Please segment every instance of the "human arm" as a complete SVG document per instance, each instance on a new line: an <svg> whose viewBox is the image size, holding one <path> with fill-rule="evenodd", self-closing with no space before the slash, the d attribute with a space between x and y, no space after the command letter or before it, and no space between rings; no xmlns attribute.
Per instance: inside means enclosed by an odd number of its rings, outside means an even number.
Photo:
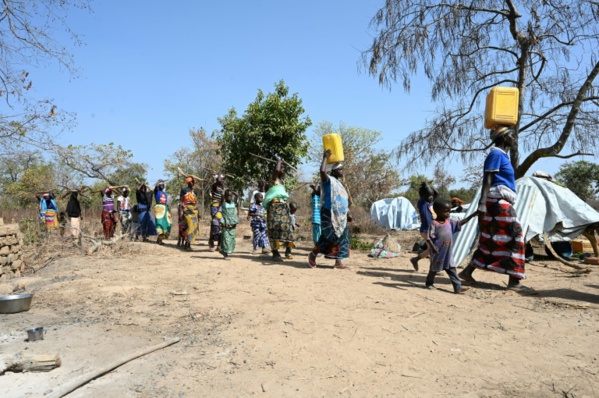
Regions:
<svg viewBox="0 0 599 398"><path fill-rule="evenodd" d="M282 159L279 159L276 164L275 168L271 177L272 180L275 181L278 179L281 174L282 168L284 163Z"/></svg>
<svg viewBox="0 0 599 398"><path fill-rule="evenodd" d="M322 182L326 182L329 177L328 174L326 170L327 162L328 158L330 157L332 153L330 149L328 149L324 152L323 157L320 169L320 177Z"/></svg>
<svg viewBox="0 0 599 398"><path fill-rule="evenodd" d="M477 213L473 213L478 215L478 222L479 226L482 226L483 219L485 214L487 210L486 203L488 194L490 189L494 174L493 172L484 172L482 187L481 192L481 196L478 204Z"/></svg>
<svg viewBox="0 0 599 398"><path fill-rule="evenodd" d="M435 229L434 223L433 225L432 223L427 231L427 236L426 241L430 248L433 254L437 254L439 250L433 242L432 240L432 236L435 235L434 229Z"/></svg>
<svg viewBox="0 0 599 398"><path fill-rule="evenodd" d="M459 225L461 226L465 224L469 221L476 216L478 216L478 212L473 212L473 213L466 217L458 221Z"/></svg>

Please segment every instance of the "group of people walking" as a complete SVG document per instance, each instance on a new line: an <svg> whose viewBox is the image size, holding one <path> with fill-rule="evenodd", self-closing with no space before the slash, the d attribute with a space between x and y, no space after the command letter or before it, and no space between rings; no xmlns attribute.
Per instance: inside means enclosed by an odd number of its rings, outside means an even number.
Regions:
<svg viewBox="0 0 599 398"><path fill-rule="evenodd" d="M514 142L513 130L505 126L497 126L491 130L490 137L494 145L486 159L483 172L482 191L477 210L468 217L458 221L449 218L452 206L462 206L462 200L438 198L438 192L427 183L422 183L418 204L421 220L420 232L428 248L410 260L414 268L418 272L420 259L430 256L430 268L424 285L433 289L436 273L446 271L456 294L468 290L461 284L476 285L473 274L476 269L484 269L509 275L508 289L525 290L520 282L525 276L524 238L522 228L515 213L514 204L517 198L514 171L507 154ZM319 172L320 184L312 186L312 228L314 245L306 260L310 268L316 268L318 254L335 261L335 268L344 269L348 267L343 261L349 257L350 238L348 225L352 222L350 196L343 182L343 163L328 163L332 151L326 150L323 155ZM286 259L291 259L298 226L295 219L297 204L289 201L289 194L285 186L286 163L279 159L268 182L259 180L257 191L252 192L248 214L253 236L253 252L271 253L273 261L284 261L282 251ZM102 222L105 239L114 236L117 223L121 223L122 233L145 239L149 236L157 236L158 245L169 237L171 229L170 198L163 181L159 180L153 189L141 183L136 190L137 205L131 207L128 187L108 187L102 191ZM238 206L239 194L225 187L225 176L217 173L211 186L209 251L219 251L226 260L235 251L236 229L239 223ZM193 176L189 176L180 192L178 209L179 227L179 246L188 251L199 235L198 191ZM470 264L458 274L452 259L453 238L464 223L477 216L481 233L478 247ZM53 194L49 193L39 197L41 221L48 227L58 226L58 208ZM71 222L71 232L78 237L81 211L76 192L73 191L66 210ZM155 219L149 212L155 200ZM115 200L113 196L115 190L119 195Z"/></svg>

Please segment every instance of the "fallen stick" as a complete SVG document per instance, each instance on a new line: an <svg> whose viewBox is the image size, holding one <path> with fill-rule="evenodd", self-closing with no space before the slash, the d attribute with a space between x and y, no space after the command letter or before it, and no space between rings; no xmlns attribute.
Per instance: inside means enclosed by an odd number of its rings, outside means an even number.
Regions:
<svg viewBox="0 0 599 398"><path fill-rule="evenodd" d="M142 350L141 350L130 355L96 371L91 372L71 382L59 387L57 391L53 391L47 398L60 398L66 396L80 387L97 378L121 366L126 363L145 355L172 345L180 341L180 337Z"/></svg>

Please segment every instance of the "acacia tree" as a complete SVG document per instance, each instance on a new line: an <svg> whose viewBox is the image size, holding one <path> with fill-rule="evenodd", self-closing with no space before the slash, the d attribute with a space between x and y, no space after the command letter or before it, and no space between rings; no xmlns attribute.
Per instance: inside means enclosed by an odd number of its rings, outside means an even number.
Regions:
<svg viewBox="0 0 599 398"><path fill-rule="evenodd" d="M170 158L165 160L164 165L166 174L170 176L170 181L184 187L185 184L179 175L178 167L186 173L190 173L203 179L197 185L203 194L200 205L203 210L206 200L210 194L210 187L213 179L213 175L221 170L222 166L222 161L218 151L220 147L214 139L208 136L204 128L194 130L190 130L189 135L192 141L192 147L186 146L176 151ZM175 195L179 192L173 192Z"/></svg>
<svg viewBox="0 0 599 398"><path fill-rule="evenodd" d="M145 181L145 174L147 169L147 165L140 163L132 162L133 155L131 151L123 148L119 145L115 146L113 142L108 144L94 144L62 147L58 147L56 154L58 161L73 170L85 179L97 179L102 180L111 185L135 185L135 178L141 181Z"/></svg>
<svg viewBox="0 0 599 398"><path fill-rule="evenodd" d="M392 152L374 148L374 146L381 141L381 132L362 128L346 126L341 122L337 128L331 122L321 122L316 127L314 133L316 138L313 142L318 143L310 147L310 159L318 169L322 161L323 150L322 145L322 136L327 134L336 133L341 136L344 150L344 178L355 205L361 205L369 208L373 202L390 196L401 187L401 183L398 172L392 164Z"/></svg>
<svg viewBox="0 0 599 398"><path fill-rule="evenodd" d="M250 103L242 116L238 116L234 108L230 109L226 116L219 118L221 129L215 133L219 145L225 171L237 177L233 185L238 189L242 189L250 185L257 180L270 177L274 167L273 163L253 155L257 155L272 160L281 159L295 168L307 154L308 144L305 132L311 124L310 118L304 115L304 110L302 102L297 93L290 95L288 86L281 80L275 84L275 91L266 95L259 89L255 101Z"/></svg>
<svg viewBox="0 0 599 398"><path fill-rule="evenodd" d="M595 82L599 69L599 2L589 0L472 0L466 3L459 0L438 1L434 0L387 0L371 21L376 36L369 49L362 54L362 60L371 75L377 77L380 84L389 87L398 80L410 92L412 76L422 71L432 84L431 99L440 105L436 115L420 130L411 133L399 146L398 155L413 167L434 159L445 162L457 155L468 164L479 157L488 140L483 129L483 99L491 87L502 85L517 87L520 91L519 116L516 130L516 143L510 155L517 177L523 176L538 159L549 157L567 158L597 150L599 142L596 138L599 99Z"/></svg>
<svg viewBox="0 0 599 398"><path fill-rule="evenodd" d="M67 33L71 44L80 44L79 38L71 31L66 23L66 17L69 11L75 8L88 9L88 0L14 0L2 2L0 9L0 97L4 99L4 107L0 108L0 140L39 145L47 144L52 137L48 132L51 127L66 128L73 120L73 115L59 110L52 100L35 98L32 87L35 89L33 67L44 67L55 61L62 70L66 70L71 77L76 75L72 55L66 46L55 39L56 30Z"/></svg>

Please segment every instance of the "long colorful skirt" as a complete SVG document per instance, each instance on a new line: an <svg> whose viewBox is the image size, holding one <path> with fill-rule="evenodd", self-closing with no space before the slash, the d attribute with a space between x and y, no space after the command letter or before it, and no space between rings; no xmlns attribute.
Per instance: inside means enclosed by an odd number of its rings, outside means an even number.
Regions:
<svg viewBox="0 0 599 398"><path fill-rule="evenodd" d="M231 227L222 227L221 247L220 251L229 254L233 253L235 248L236 242L236 230L235 226Z"/></svg>
<svg viewBox="0 0 599 398"><path fill-rule="evenodd" d="M155 207L156 229L160 239L168 239L170 235L172 220L169 206L164 204L157 204Z"/></svg>
<svg viewBox="0 0 599 398"><path fill-rule="evenodd" d="M293 243L296 239L294 227L290 217L290 213L288 204L284 202L269 202L267 216L268 236L272 250L278 250L282 247L293 246Z"/></svg>
<svg viewBox="0 0 599 398"><path fill-rule="evenodd" d="M487 209L482 225L478 248L473 255L472 264L479 268L509 275L519 279L525 279L525 244L522 227L517 217L516 212L511 203L503 199L493 199L489 198L486 203Z"/></svg>
<svg viewBox="0 0 599 398"><path fill-rule="evenodd" d="M143 239L149 236L153 236L157 235L156 227L153 219L149 210L146 206L138 205L139 214L138 217L138 227L137 229L139 234Z"/></svg>
<svg viewBox="0 0 599 398"><path fill-rule="evenodd" d="M102 210L102 219L104 238L109 239L113 237L116 228L117 220L115 213L112 211Z"/></svg>
<svg viewBox="0 0 599 398"><path fill-rule="evenodd" d="M53 228L57 228L59 224L58 220L58 216L56 210L51 209L47 209L49 210L46 210L44 216L44 220L46 227L46 228L50 229Z"/></svg>
<svg viewBox="0 0 599 398"><path fill-rule="evenodd" d="M194 243L196 239L199 234L199 213L197 208L195 205L189 204L184 207L181 214L180 233L184 240L190 243Z"/></svg>
<svg viewBox="0 0 599 398"><path fill-rule="evenodd" d="M251 220L250 225L252 229L253 235L253 249L260 248L264 249L265 247L270 245L270 243L267 234L267 224L263 218L255 218Z"/></svg>
<svg viewBox="0 0 599 398"><path fill-rule="evenodd" d="M319 223L312 223L313 241L315 246L320 238L321 232L321 224Z"/></svg>
<svg viewBox="0 0 599 398"><path fill-rule="evenodd" d="M340 237L336 236L332 223L331 213L330 209L321 208L321 234L319 239L313 250L313 254L323 253L325 258L334 259L342 259L349 258L349 246L350 242L348 225L344 230Z"/></svg>
<svg viewBox="0 0 599 398"><path fill-rule="evenodd" d="M219 203L213 203L210 209L212 218L210 232L210 240L217 242L220 240L222 227L221 229L222 209Z"/></svg>

